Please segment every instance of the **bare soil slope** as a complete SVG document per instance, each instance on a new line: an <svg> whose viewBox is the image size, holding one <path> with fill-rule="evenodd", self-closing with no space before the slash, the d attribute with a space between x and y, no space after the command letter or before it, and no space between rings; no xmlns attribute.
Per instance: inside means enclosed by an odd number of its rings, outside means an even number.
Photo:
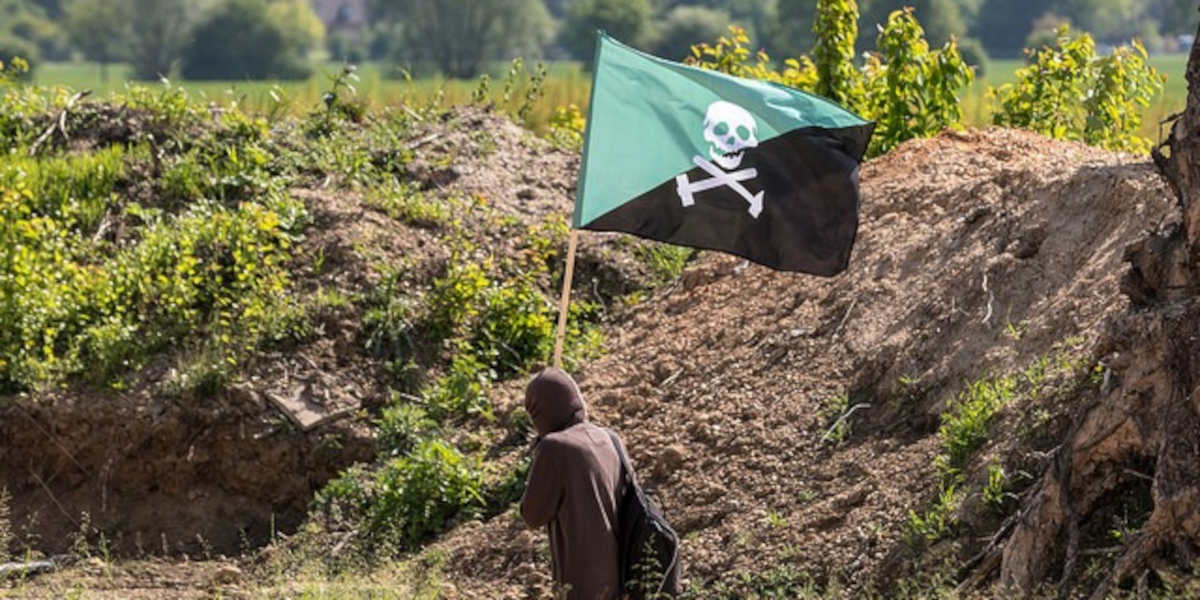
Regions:
<svg viewBox="0 0 1200 600"><path fill-rule="evenodd" d="M1124 247L1171 213L1167 185L1148 162L1016 131L951 133L907 144L862 168L863 220L850 271L832 280L776 273L724 256L707 253L670 294L642 306L613 332L610 354L578 373L594 419L623 433L643 481L659 496L684 540L685 578L706 584L735 572L756 573L781 565L862 585L886 581L905 552L900 533L909 511L921 512L937 488L938 415L967 380L1019 371L1036 358L1063 351L1089 355L1106 319L1128 307L1118 288ZM512 512L486 523L464 525L437 545L449 553L450 578L461 597L517 597L546 592L544 534L525 532ZM830 403L842 393L860 407L849 416L850 434L840 445L821 440L831 426ZM1047 455L1031 441L1015 452L1040 476ZM1069 407L1052 407L1045 432L1051 439L1068 424ZM995 425L1021 421L1031 406L1007 406ZM521 390L514 384L502 402L518 405Z"/></svg>

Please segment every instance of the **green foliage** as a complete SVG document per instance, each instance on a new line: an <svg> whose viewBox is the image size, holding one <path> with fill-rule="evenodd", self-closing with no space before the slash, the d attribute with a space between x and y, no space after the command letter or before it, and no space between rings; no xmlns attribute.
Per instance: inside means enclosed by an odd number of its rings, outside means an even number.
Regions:
<svg viewBox="0 0 1200 600"><path fill-rule="evenodd" d="M436 427L436 423L422 407L409 403L400 402L398 395L393 395L392 403L383 411L377 423L379 429L377 443L381 454L388 456L397 456L409 453L423 440L429 437Z"/></svg>
<svg viewBox="0 0 1200 600"><path fill-rule="evenodd" d="M175 215L133 204L119 206L113 190L123 173L122 150L116 148L81 157L35 159L9 158L0 160L0 277L0 320L11 325L0 331L0 387L31 389L82 373L103 383L187 334L219 344L227 362L261 342L288 336L300 323L299 309L282 294L289 282L286 265L292 241L278 212L268 207L269 202L295 212L294 200L278 197L267 203L246 202L232 208L202 201ZM137 240L117 247L92 240L105 214L122 209L140 227Z"/></svg>
<svg viewBox="0 0 1200 600"><path fill-rule="evenodd" d="M649 272L653 285L658 286L664 285L674 280L681 275L688 262L698 254L697 249L656 242L644 241L633 247L635 257L646 267Z"/></svg>
<svg viewBox="0 0 1200 600"><path fill-rule="evenodd" d="M490 384L495 378L495 372L475 357L470 348L460 348L450 362L447 374L434 382L422 390L420 397L432 417L439 420L479 416L491 419L491 407L487 395Z"/></svg>
<svg viewBox="0 0 1200 600"><path fill-rule="evenodd" d="M941 417L942 424L939 429L943 454L936 459L939 469L948 481L958 476L972 454L987 440L989 421L1014 399L1017 389L1017 380L1013 377L999 377L969 382L967 388L956 398L948 402L946 410Z"/></svg>
<svg viewBox="0 0 1200 600"><path fill-rule="evenodd" d="M470 78L479 74L488 61L509 59L515 56L537 57L550 34L553 25L542 0L373 0L373 14L383 21L392 24L395 58L402 63L416 67L434 66L447 77Z"/></svg>
<svg viewBox="0 0 1200 600"><path fill-rule="evenodd" d="M681 60L690 54L691 46L699 40L716 39L724 33L731 19L728 12L704 6L679 5L673 8L664 15L658 28L652 48L653 54L673 60Z"/></svg>
<svg viewBox="0 0 1200 600"><path fill-rule="evenodd" d="M306 53L313 43L302 30L293 29L291 21L302 19L304 15L296 11L292 2L268 4L267 0L224 0L222 5L195 27L192 42L185 47L182 57L182 73L185 78L194 80L305 79L310 75Z"/></svg>
<svg viewBox="0 0 1200 600"><path fill-rule="evenodd" d="M372 488L369 492L367 525L376 533L395 536L402 547L412 549L442 530L454 519L468 519L479 515L484 505L484 474L479 460L464 455L454 448L439 440L427 440L419 443L410 454L389 460L375 476Z"/></svg>
<svg viewBox="0 0 1200 600"><path fill-rule="evenodd" d="M815 21L812 28L817 43L812 52L817 74L816 93L847 107L854 108L863 106L865 90L862 85L862 75L855 67L855 45L858 35L858 8L856 0L817 0Z"/></svg>
<svg viewBox="0 0 1200 600"><path fill-rule="evenodd" d="M596 41L595 36L597 30L604 31L616 39L628 44L639 46L645 43L653 14L653 8L649 0L575 0L568 7L561 35L561 42L574 56L582 60L589 66L593 61Z"/></svg>
<svg viewBox="0 0 1200 600"><path fill-rule="evenodd" d="M368 206L381 210L390 217L416 227L435 229L443 228L451 224L452 206L438 199L426 196L417 185L409 182L393 180L378 188L368 191L365 202Z"/></svg>
<svg viewBox="0 0 1200 600"><path fill-rule="evenodd" d="M586 120L577 104L572 104L558 107L549 122L549 130L546 137L555 145L563 149L578 151L582 150L586 125Z"/></svg>
<svg viewBox="0 0 1200 600"><path fill-rule="evenodd" d="M1066 26L1059 29L1055 45L1036 51L1032 65L1017 71L1017 83L1004 85L992 92L1000 105L993 118L996 125L1026 128L1060 139L1076 140L1115 150L1147 152L1151 142L1137 135L1141 122L1141 111L1162 88L1165 79L1146 63L1147 54L1140 42L1116 48L1109 57L1097 57L1092 36L1085 34L1073 36Z"/></svg>
<svg viewBox="0 0 1200 600"><path fill-rule="evenodd" d="M850 394L842 393L828 402L821 412L822 421L828 429L821 440L836 445L844 441L849 437L851 430L849 418L849 412L851 408Z"/></svg>
<svg viewBox="0 0 1200 600"><path fill-rule="evenodd" d="M745 29L737 26L729 26L729 35L720 37L715 44L700 43L692 47L692 54L684 62L700 68L714 70L736 76L769 81L808 91L814 90L818 81L817 68L807 56L796 59L785 59L782 70L775 68L766 52L762 50L752 54L748 46L749 38Z"/></svg>
<svg viewBox="0 0 1200 600"><path fill-rule="evenodd" d="M872 155L883 154L908 139L933 135L948 127L959 126L963 117L958 95L974 78L974 74L961 58L954 39L938 50L931 50L920 25L914 17L911 8L893 12L877 38L878 53L869 58L865 67L868 108L863 116L877 121L877 127L868 152Z"/></svg>
<svg viewBox="0 0 1200 600"><path fill-rule="evenodd" d="M524 372L532 361L547 356L552 348L554 331L553 312L546 299L538 289L528 281L510 279L501 284L491 286L484 291L482 298L482 307L468 343L471 353L477 360L495 370L497 377L506 378Z"/></svg>
<svg viewBox="0 0 1200 600"><path fill-rule="evenodd" d="M16 81L29 81L35 73L40 55L35 46L19 38L6 36L0 32L0 65L4 65L4 68L0 68L0 84Z"/></svg>
<svg viewBox="0 0 1200 600"><path fill-rule="evenodd" d="M903 536L908 543L913 546L918 546L936 541L950 535L958 525L956 513L964 497L955 485L949 485L942 488L933 506L922 514L918 514L910 509L904 528Z"/></svg>
<svg viewBox="0 0 1200 600"><path fill-rule="evenodd" d="M1011 493L1007 492L1008 478L1003 466L997 462L993 462L988 464L987 477L987 482L983 489L983 497L986 504L995 511L1002 511L1006 502L1012 497Z"/></svg>

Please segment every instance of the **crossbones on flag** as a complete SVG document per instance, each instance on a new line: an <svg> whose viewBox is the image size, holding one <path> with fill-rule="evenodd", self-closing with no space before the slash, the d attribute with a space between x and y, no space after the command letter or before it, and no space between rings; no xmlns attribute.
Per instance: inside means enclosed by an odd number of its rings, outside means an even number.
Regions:
<svg viewBox="0 0 1200 600"><path fill-rule="evenodd" d="M858 169L875 126L825 99L774 83L739 78L660 59L637 51L599 34L592 92L573 226L578 229L625 232L669 243L732 253L776 269L832 276L847 268L858 224Z"/></svg>

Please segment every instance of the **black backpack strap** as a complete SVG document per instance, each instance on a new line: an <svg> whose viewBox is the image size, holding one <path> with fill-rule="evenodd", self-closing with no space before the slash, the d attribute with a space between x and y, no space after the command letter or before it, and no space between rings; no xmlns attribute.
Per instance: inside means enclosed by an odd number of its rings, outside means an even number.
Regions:
<svg viewBox="0 0 1200 600"><path fill-rule="evenodd" d="M635 481L632 468L628 458L624 451L617 435L612 429L606 429L615 450L620 460L624 478L631 484Z"/></svg>

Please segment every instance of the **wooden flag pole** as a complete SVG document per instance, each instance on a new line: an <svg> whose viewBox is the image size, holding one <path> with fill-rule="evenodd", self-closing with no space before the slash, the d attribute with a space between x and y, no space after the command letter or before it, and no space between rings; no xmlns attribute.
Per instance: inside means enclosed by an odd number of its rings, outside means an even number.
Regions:
<svg viewBox="0 0 1200 600"><path fill-rule="evenodd" d="M568 252L566 261L556 333L556 338L553 361L554 367L562 369L562 357L563 345L566 332L566 323L569 310L569 305L578 236L577 230L573 229L569 233Z"/></svg>

